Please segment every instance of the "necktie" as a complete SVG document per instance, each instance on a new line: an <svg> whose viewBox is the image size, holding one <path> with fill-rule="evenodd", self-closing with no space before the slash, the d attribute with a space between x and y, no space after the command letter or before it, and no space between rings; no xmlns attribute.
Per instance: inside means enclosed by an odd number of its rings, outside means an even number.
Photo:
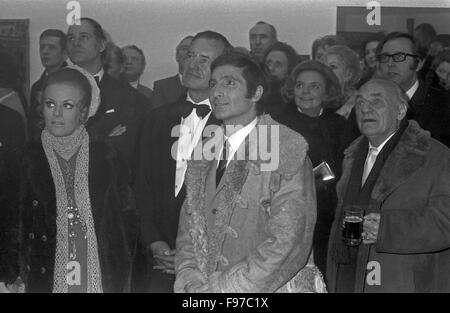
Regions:
<svg viewBox="0 0 450 313"><path fill-rule="evenodd" d="M229 146L226 140L224 140L222 155L217 168L216 171L216 187L218 186L221 179L226 169L227 165L228 146Z"/></svg>
<svg viewBox="0 0 450 313"><path fill-rule="evenodd" d="M94 76L94 78L97 84L97 86L100 86L100 77L98 76Z"/></svg>
<svg viewBox="0 0 450 313"><path fill-rule="evenodd" d="M196 114L202 119L211 111L208 105L204 104L195 104L189 101L185 101L181 107L181 114L183 118L187 118L192 112L195 108L196 110Z"/></svg>
<svg viewBox="0 0 450 313"><path fill-rule="evenodd" d="M363 175L362 178L362 186L363 186L367 179L376 160L376 158L379 152L377 148L371 147L370 146L367 157L365 162Z"/></svg>

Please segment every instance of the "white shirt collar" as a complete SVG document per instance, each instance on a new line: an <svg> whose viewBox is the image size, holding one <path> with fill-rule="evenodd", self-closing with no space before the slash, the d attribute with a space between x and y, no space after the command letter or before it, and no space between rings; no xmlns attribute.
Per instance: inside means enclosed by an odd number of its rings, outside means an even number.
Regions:
<svg viewBox="0 0 450 313"><path fill-rule="evenodd" d="M415 83L413 85L406 93L410 100L413 96L417 90L419 85L419 81L416 79Z"/></svg>
<svg viewBox="0 0 450 313"><path fill-rule="evenodd" d="M384 146L398 130L393 133L384 141L377 147L373 146L369 141L369 149L372 148L376 149L378 152L379 153L382 149Z"/></svg>
<svg viewBox="0 0 450 313"><path fill-rule="evenodd" d="M104 75L104 73L105 73L103 68L101 68L100 71L99 70L96 74L92 75L95 77L93 78L98 77L99 77L99 81L101 81Z"/></svg>
<svg viewBox="0 0 450 313"><path fill-rule="evenodd" d="M189 94L189 91L187 94L186 100L193 103L198 105L203 104L208 105L208 106L211 110L211 105L209 99L210 98L207 98L204 100L198 103L197 103L193 100L192 99Z"/></svg>
<svg viewBox="0 0 450 313"><path fill-rule="evenodd" d="M133 88L137 89L137 88L139 84L139 80L137 80L133 82L129 82L129 83Z"/></svg>
<svg viewBox="0 0 450 313"><path fill-rule="evenodd" d="M306 115L306 113L305 113L300 109L302 108L297 107L298 112L299 112ZM321 109L318 116L321 116L323 112L323 108L321 108Z"/></svg>
<svg viewBox="0 0 450 313"><path fill-rule="evenodd" d="M256 125L258 120L257 116L254 120L231 135L230 137L226 138L233 152L237 151L237 150L242 143L248 135L253 129Z"/></svg>

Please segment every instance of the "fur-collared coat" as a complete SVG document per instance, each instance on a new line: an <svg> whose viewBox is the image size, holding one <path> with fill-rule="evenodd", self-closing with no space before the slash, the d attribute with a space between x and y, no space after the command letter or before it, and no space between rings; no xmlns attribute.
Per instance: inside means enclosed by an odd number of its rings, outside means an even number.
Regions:
<svg viewBox="0 0 450 313"><path fill-rule="evenodd" d="M95 140L91 135L89 145L89 191L95 228L98 244L98 250L104 292L123 292L129 290L129 281L131 265L131 254L127 234L133 232L124 225L129 226L134 218L133 202L128 185L128 169L113 150L104 142ZM53 286L53 277L55 260L57 227L56 222L56 198L54 184L49 165L40 139L31 141L25 148L21 166L20 206L17 218L18 229L12 229L18 233L18 244L11 243L11 248L19 246L20 256L20 275L25 283L26 292L52 292ZM12 259L8 262L18 262Z"/></svg>
<svg viewBox="0 0 450 313"><path fill-rule="evenodd" d="M429 132L422 130L415 121L409 121L409 125L401 136L400 140L387 159L372 190L370 203L365 214L378 212L381 216L377 242L371 245L361 244L358 251L356 270L355 292L450 292L450 152L448 148L431 138ZM342 244L342 205L357 152L363 142L361 136L346 150L343 165L343 174L337 186L338 205L330 237L327 273L330 291L335 291L337 272ZM367 264L372 261L379 262L380 285L373 284L377 277L371 275L370 286L366 280L366 274L377 274L372 266L366 271Z"/></svg>
<svg viewBox="0 0 450 313"><path fill-rule="evenodd" d="M306 266L310 257L314 227L316 218L316 203L313 174L310 160L306 154L308 147L303 137L284 126L277 123L267 115L261 118L239 149L245 146L247 154L244 160L233 159L229 164L209 206L207 198L208 172L215 169L216 160L189 161L185 183L188 195L180 212L180 220L176 246L175 266L177 275L175 285L175 292L186 292L192 282L199 282L207 286L207 292L259 292L292 291L313 291L318 272L315 267ZM258 148L255 141L249 140L254 134L260 134L260 127L268 125L268 134L272 126L279 126L279 145L275 140L269 147L279 147L279 164L272 170L263 170L266 163L259 158L250 158L249 155ZM258 138L258 146L263 141ZM211 219L211 212L216 215Z"/></svg>

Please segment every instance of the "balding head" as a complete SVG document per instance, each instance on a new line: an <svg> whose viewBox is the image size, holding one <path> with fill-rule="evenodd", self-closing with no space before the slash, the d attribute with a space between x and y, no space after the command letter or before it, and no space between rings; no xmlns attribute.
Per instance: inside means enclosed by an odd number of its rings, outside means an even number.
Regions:
<svg viewBox="0 0 450 313"><path fill-rule="evenodd" d="M405 118L407 109L408 99L400 87L394 82L386 79L374 78L365 83L358 91L356 99L355 109L357 118L357 122L362 134L367 137L373 146L378 146L399 128L400 122Z"/></svg>

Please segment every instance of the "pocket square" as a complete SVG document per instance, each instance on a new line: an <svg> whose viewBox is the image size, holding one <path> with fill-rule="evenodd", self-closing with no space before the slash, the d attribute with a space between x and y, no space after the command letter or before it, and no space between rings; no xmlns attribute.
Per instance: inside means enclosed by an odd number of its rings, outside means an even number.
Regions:
<svg viewBox="0 0 450 313"><path fill-rule="evenodd" d="M115 112L115 110L114 109L110 109L105 112L106 114Z"/></svg>

